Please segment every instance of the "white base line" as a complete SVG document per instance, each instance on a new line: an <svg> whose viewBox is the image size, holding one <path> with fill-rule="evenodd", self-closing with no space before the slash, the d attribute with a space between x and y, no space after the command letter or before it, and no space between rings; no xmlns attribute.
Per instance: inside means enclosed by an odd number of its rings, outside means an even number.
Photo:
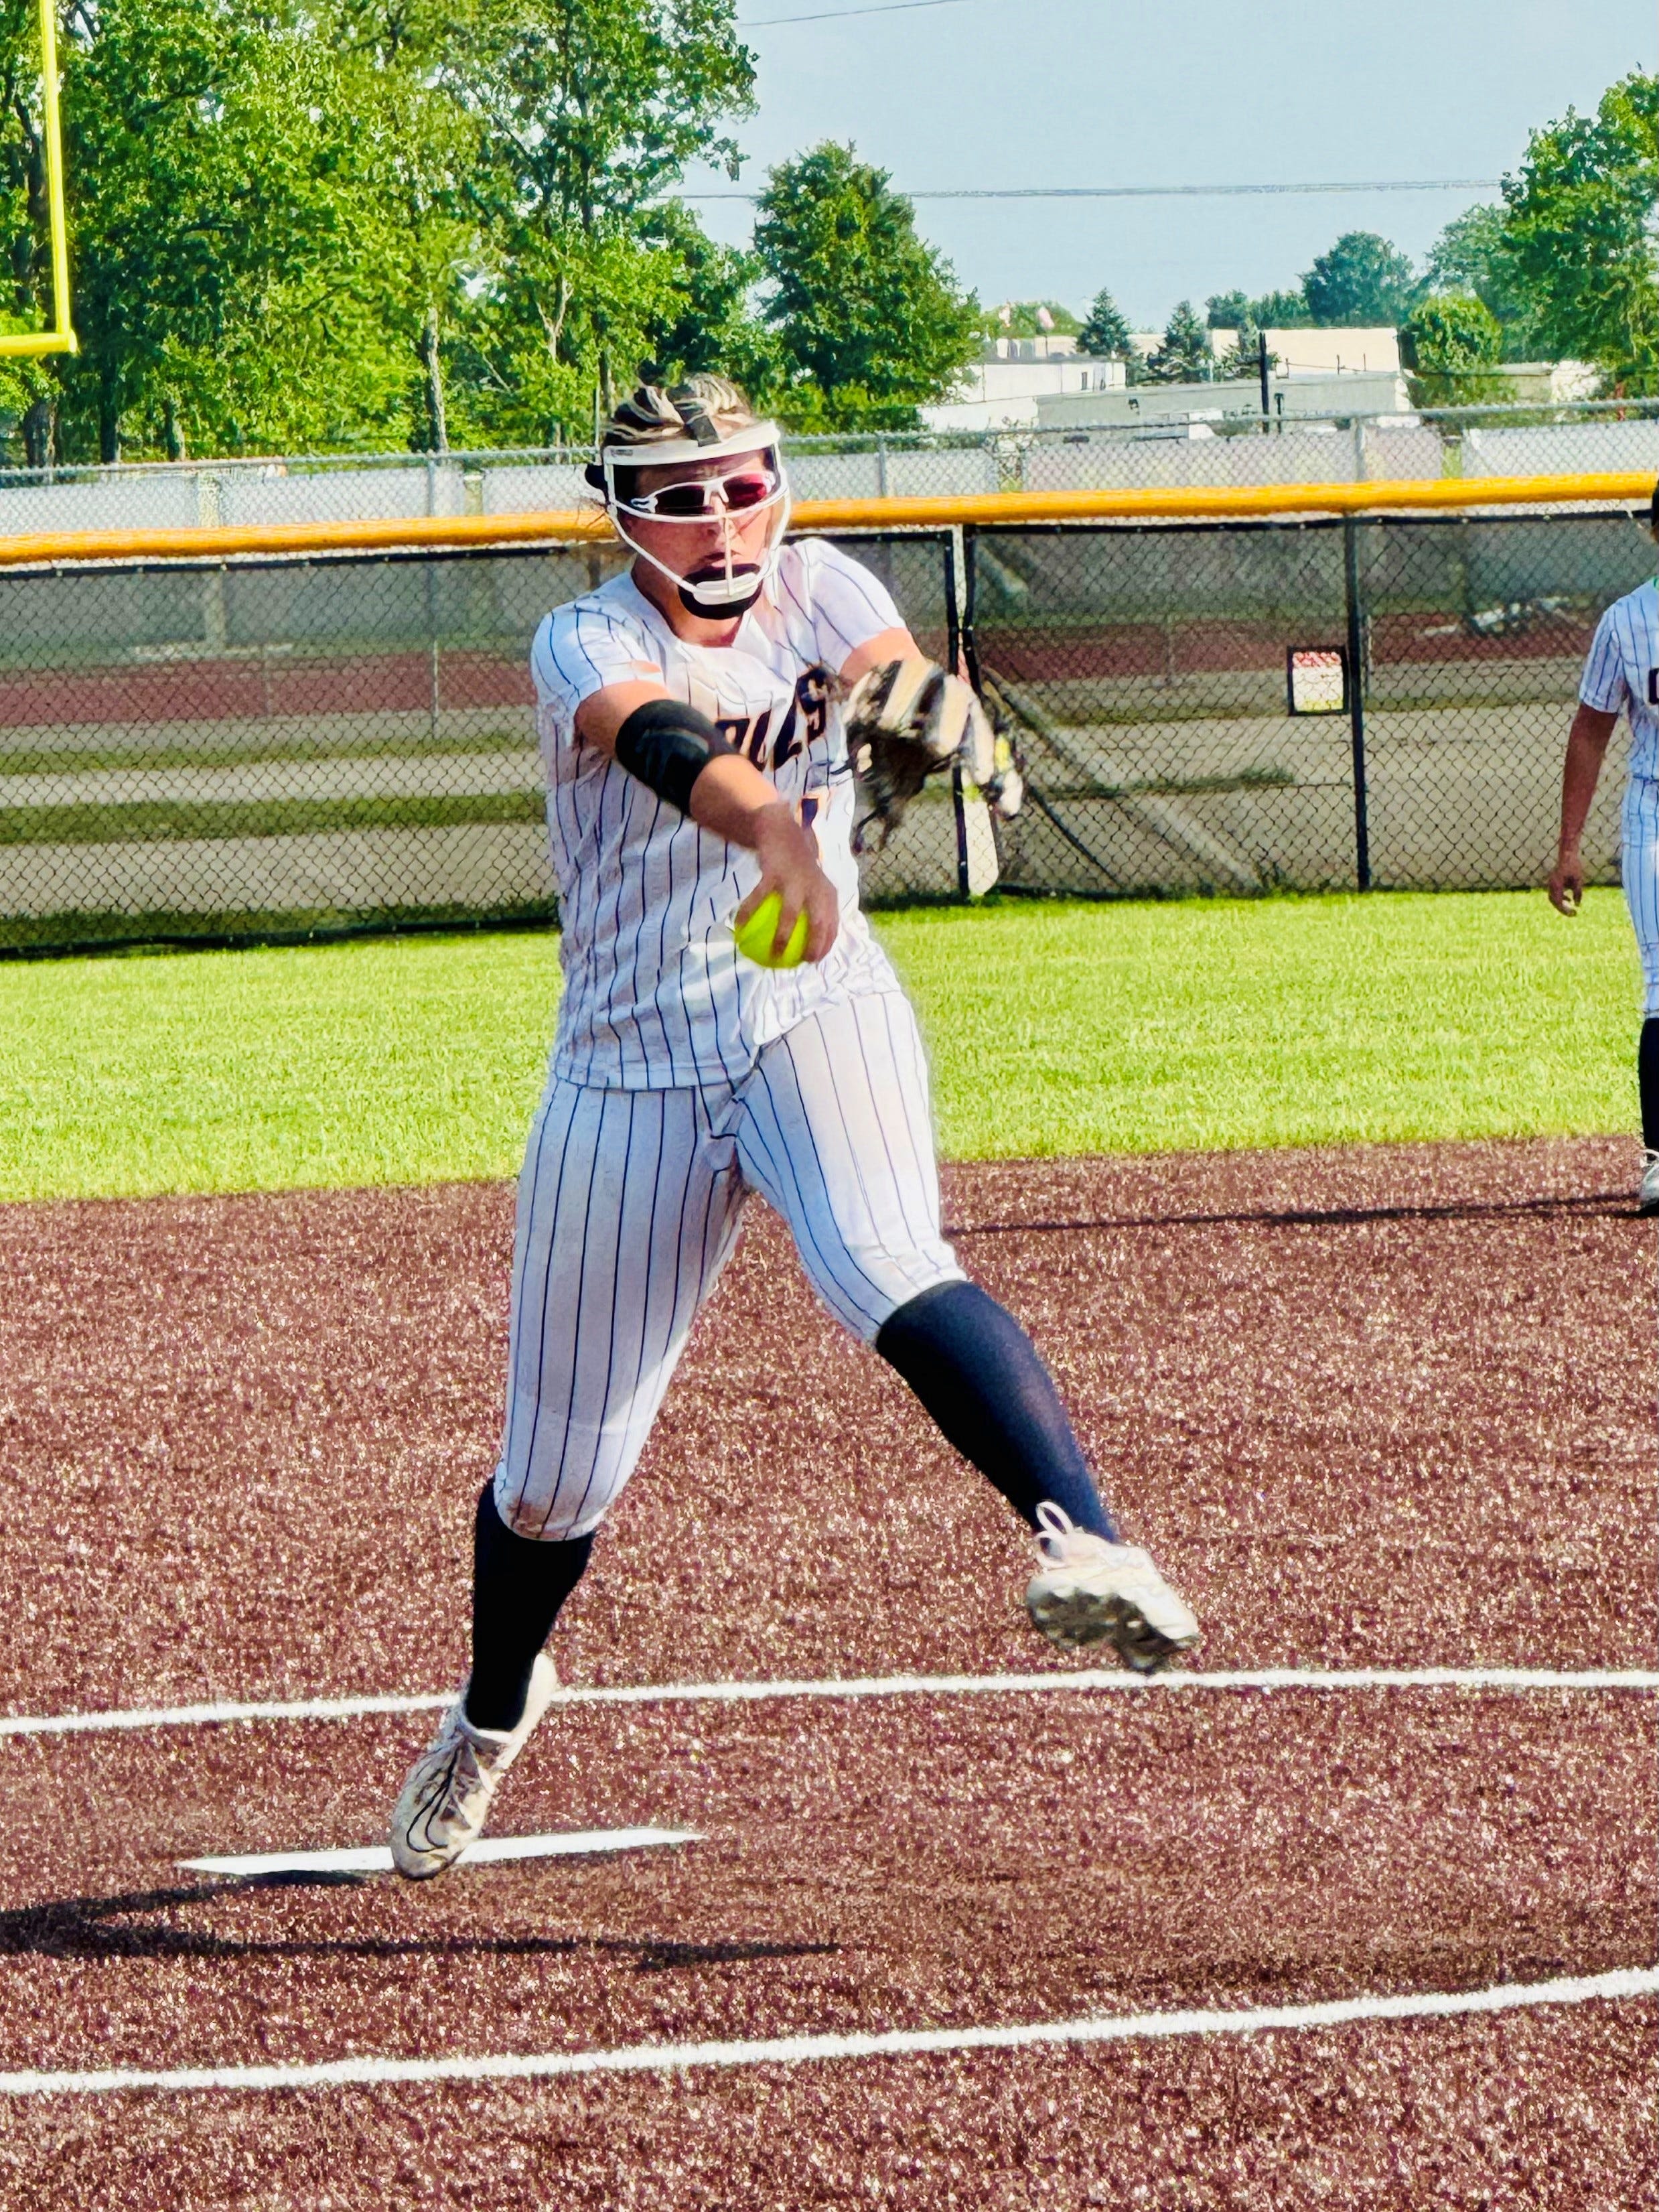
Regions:
<svg viewBox="0 0 1659 2212"><path fill-rule="evenodd" d="M538 1835L483 1838L464 1850L457 1863L469 1867L568 1856L592 1856L702 1841L700 1832L645 1826L609 1831L562 1832ZM393 1872L392 1855L387 1846L359 1847L198 1858L173 1863L180 1869L244 1879L280 1875L363 1875Z"/></svg>
<svg viewBox="0 0 1659 2212"><path fill-rule="evenodd" d="M1356 2023L1443 2018L1659 1995L1659 1969L1644 1968L1455 1993L1374 1996L1249 2010L1188 2010L991 2027L678 2045L650 2044L604 2051L422 2059L362 2057L305 2065L0 2074L0 2096L92 2095L121 2092L271 2091L652 2073L992 2050L1008 2050L1337 2027Z"/></svg>
<svg viewBox="0 0 1659 2212"><path fill-rule="evenodd" d="M806 1680L739 1680L562 1689L552 1702L568 1706L767 1702L780 1699L848 1699L922 1696L1113 1692L1139 1695L1200 1691L1316 1692L1435 1690L1659 1692L1659 1670L1568 1670L1479 1666L1461 1668L1272 1668L1205 1673L1176 1669L1146 1679L1120 1669L995 1675L900 1675ZM454 1690L440 1693L203 1705L36 1717L0 1717L0 1739L248 1723L331 1720L439 1711L454 1701Z"/></svg>

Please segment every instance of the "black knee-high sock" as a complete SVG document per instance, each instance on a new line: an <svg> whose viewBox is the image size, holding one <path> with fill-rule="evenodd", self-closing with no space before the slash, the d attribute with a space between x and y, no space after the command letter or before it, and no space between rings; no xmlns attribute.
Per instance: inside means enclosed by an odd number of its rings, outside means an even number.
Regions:
<svg viewBox="0 0 1659 2212"><path fill-rule="evenodd" d="M1101 1499L1046 1366L1018 1322L977 1285L962 1281L937 1285L897 1308L878 1334L874 1347L903 1377L952 1445L981 1471L1030 1525L1036 1528L1037 1505L1046 1499L1060 1507L1075 1524L1115 1540L1118 1533Z"/></svg>
<svg viewBox="0 0 1659 2212"><path fill-rule="evenodd" d="M478 1728L510 1730L523 1715L532 1664L550 1634L561 1607L580 1578L592 1546L592 1534L563 1541L541 1541L520 1536L504 1524L494 1503L493 1483L486 1483L478 1501L475 1519L472 1667L465 1702L466 1718Z"/></svg>
<svg viewBox="0 0 1659 2212"><path fill-rule="evenodd" d="M1650 1151L1659 1152L1659 1017L1644 1019L1639 1036L1638 1062L1639 1091L1644 1146Z"/></svg>

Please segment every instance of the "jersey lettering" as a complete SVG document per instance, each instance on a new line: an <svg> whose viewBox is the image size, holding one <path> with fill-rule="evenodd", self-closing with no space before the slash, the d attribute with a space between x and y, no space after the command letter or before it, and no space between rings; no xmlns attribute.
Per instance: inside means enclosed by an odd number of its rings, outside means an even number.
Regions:
<svg viewBox="0 0 1659 2212"><path fill-rule="evenodd" d="M829 709L834 690L834 679L828 670L820 665L814 665L805 672L795 685L795 699L805 721L807 744L813 744L822 740L827 726Z"/></svg>

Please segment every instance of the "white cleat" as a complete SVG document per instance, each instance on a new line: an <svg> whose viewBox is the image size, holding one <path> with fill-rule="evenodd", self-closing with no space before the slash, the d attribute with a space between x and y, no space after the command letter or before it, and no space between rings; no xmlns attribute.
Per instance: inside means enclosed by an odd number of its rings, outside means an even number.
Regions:
<svg viewBox="0 0 1659 2212"><path fill-rule="evenodd" d="M551 1662L543 1653L534 1662L524 1715L513 1730L505 1732L477 1729L465 1717L465 1692L444 1717L433 1741L409 1771L392 1819L390 1844L397 1872L410 1879L428 1879L449 1868L482 1833L495 1789L543 1717L559 1682Z"/></svg>
<svg viewBox="0 0 1659 2212"><path fill-rule="evenodd" d="M1638 1213L1643 1216L1659 1215L1659 1152L1644 1151L1643 1171L1638 1191Z"/></svg>
<svg viewBox="0 0 1659 2212"><path fill-rule="evenodd" d="M1113 1542L1075 1526L1060 1509L1046 1501L1037 1508L1041 1526L1036 1539L1040 1565L1026 1592L1026 1606L1034 1626L1057 1644L1070 1649L1107 1639L1130 1668L1146 1674L1160 1670L1199 1641L1199 1626L1188 1606L1165 1583L1144 1549Z"/></svg>

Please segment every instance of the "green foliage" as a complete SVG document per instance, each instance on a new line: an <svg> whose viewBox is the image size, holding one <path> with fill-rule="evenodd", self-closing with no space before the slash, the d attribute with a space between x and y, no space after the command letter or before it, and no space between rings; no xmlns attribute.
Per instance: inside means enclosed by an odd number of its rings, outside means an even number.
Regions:
<svg viewBox="0 0 1659 2212"><path fill-rule="evenodd" d="M1161 345L1148 357L1145 373L1148 381L1175 383L1213 380L1215 373L1215 360L1207 330L1188 301L1182 301L1176 308L1164 331Z"/></svg>
<svg viewBox="0 0 1659 2212"><path fill-rule="evenodd" d="M702 303L715 308L723 337L738 313L753 271L708 245L688 214L659 204L690 160L712 160L736 173L737 149L725 125L752 107L752 59L736 37L731 0L477 0L469 94L482 112L488 161L472 190L486 216L489 263L477 320L472 402L483 434L503 441L590 435L595 392L606 407L647 358L681 356L696 343L687 326Z"/></svg>
<svg viewBox="0 0 1659 2212"><path fill-rule="evenodd" d="M1434 294L1418 302L1401 330L1401 362L1411 374L1413 404L1434 407L1493 404L1508 395L1511 386L1496 369L1502 354L1504 333L1498 319L1480 299L1471 295Z"/></svg>
<svg viewBox="0 0 1659 2212"><path fill-rule="evenodd" d="M881 915L876 926L915 1000L928 1042L943 1149L955 1158L1608 1132L1632 1127L1634 951L1619 892L1592 890L1578 919L1565 924L1538 892L1103 904L1030 903ZM0 964L0 1198L14 1200L506 1177L515 1172L544 1066L558 992L557 939L550 932L375 940L305 948Z"/></svg>
<svg viewBox="0 0 1659 2212"><path fill-rule="evenodd" d="M1213 330L1279 329L1310 326L1313 319L1304 292L1299 289L1276 290L1254 299L1238 290L1212 295L1206 301L1208 327Z"/></svg>
<svg viewBox="0 0 1659 2212"><path fill-rule="evenodd" d="M1507 263L1534 307L1534 325L1540 349L1548 358L1580 358L1597 364L1615 390L1644 395L1659 392L1659 280L1656 279L1653 228L1659 196L1659 80L1638 73L1608 89L1592 118L1575 114L1533 134L1519 175L1504 179L1504 241Z"/></svg>
<svg viewBox="0 0 1659 2212"><path fill-rule="evenodd" d="M765 313L776 335L784 378L775 401L787 419L803 428L897 429L915 427L920 406L944 399L979 352L984 318L976 301L957 291L950 265L916 234L911 203L892 191L887 173L858 161L854 148L828 143L771 171L758 205L754 247L766 280Z"/></svg>
<svg viewBox="0 0 1659 2212"><path fill-rule="evenodd" d="M1248 321L1237 329L1235 344L1217 362L1217 374L1232 380L1259 376L1261 366L1261 332L1258 327ZM1280 356L1270 349L1267 355L1267 367L1270 374L1280 365Z"/></svg>
<svg viewBox="0 0 1659 2212"><path fill-rule="evenodd" d="M986 331L991 337L1009 336L1030 338L1050 334L1077 335L1083 327L1078 317L1060 301L1048 299L1006 302L1008 320L1002 320L1004 309L996 310L986 319ZM1046 311L1051 319L1046 330L1040 319L1040 312Z"/></svg>
<svg viewBox="0 0 1659 2212"><path fill-rule="evenodd" d="M1316 258L1302 282L1307 306L1315 325L1352 327L1400 325L1409 313L1419 289L1410 259L1388 241L1374 234L1352 232L1343 234L1327 252Z"/></svg>
<svg viewBox="0 0 1659 2212"><path fill-rule="evenodd" d="M645 355L685 360L718 345L743 373L763 369L769 344L746 307L753 267L712 244L667 193L692 158L736 163L726 125L750 106L752 67L728 0L90 0L70 15L63 60L77 357L0 377L0 416L11 416L32 459L331 447L590 434L594 398L631 379ZM32 0L0 0L0 252L11 283L0 311L31 328L45 320L46 266Z"/></svg>
<svg viewBox="0 0 1659 2212"><path fill-rule="evenodd" d="M1530 360L1537 357L1536 303L1514 262L1504 207L1484 203L1470 208L1447 225L1429 252L1426 279L1430 292L1474 295L1496 317L1502 331L1501 358L1506 361Z"/></svg>
<svg viewBox="0 0 1659 2212"><path fill-rule="evenodd" d="M1300 286L1270 292L1251 301L1249 319L1258 328L1285 329L1310 327L1315 320L1305 290Z"/></svg>
<svg viewBox="0 0 1659 2212"><path fill-rule="evenodd" d="M1109 289L1103 288L1096 295L1079 331L1080 351L1092 358L1130 360L1135 354L1130 326Z"/></svg>

